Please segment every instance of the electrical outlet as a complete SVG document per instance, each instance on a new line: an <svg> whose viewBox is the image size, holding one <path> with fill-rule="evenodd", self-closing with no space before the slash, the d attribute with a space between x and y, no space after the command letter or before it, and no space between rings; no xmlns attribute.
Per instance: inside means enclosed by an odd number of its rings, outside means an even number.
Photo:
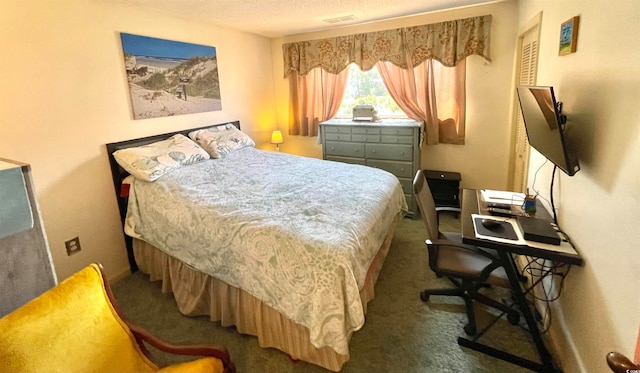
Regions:
<svg viewBox="0 0 640 373"><path fill-rule="evenodd" d="M65 245L68 257L69 256L70 256L77 253L81 251L81 245L80 247L79 237L75 237L67 241L65 241Z"/></svg>

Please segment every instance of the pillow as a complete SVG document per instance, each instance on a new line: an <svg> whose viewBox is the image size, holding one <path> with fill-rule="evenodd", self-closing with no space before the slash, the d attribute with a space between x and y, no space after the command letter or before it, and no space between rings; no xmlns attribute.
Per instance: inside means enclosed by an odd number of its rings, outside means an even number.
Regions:
<svg viewBox="0 0 640 373"><path fill-rule="evenodd" d="M165 174L184 165L190 165L210 158L208 153L194 142L185 136L180 134L176 134L168 139L137 147L128 148L115 151L113 155L117 162L127 171L136 178L147 181L153 181Z"/></svg>
<svg viewBox="0 0 640 373"><path fill-rule="evenodd" d="M212 158L220 158L235 150L249 146L255 146L255 142L247 135L238 129L232 124L229 123L224 126L217 126L205 129L193 131L189 133L189 137L198 143L204 149L209 153Z"/></svg>

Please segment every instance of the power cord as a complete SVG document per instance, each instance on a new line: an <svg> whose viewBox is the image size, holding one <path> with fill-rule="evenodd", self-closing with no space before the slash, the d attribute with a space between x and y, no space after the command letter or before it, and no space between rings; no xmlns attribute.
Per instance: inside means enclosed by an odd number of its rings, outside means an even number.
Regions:
<svg viewBox="0 0 640 373"><path fill-rule="evenodd" d="M526 274L530 276L532 283L525 293L525 295L529 295L529 303L533 304L536 311L535 304L536 301L542 302L544 307L544 313L540 321L542 325L541 334L547 333L552 323L552 315L550 303L557 300L560 296L564 287L564 282L569 272L571 265L564 263L549 264L548 260L526 256L527 264L521 269L521 277ZM557 291L553 291L556 289L554 277L560 277L560 282ZM535 289L539 284L542 292L541 296L536 294ZM544 279L551 276L551 281L544 281Z"/></svg>

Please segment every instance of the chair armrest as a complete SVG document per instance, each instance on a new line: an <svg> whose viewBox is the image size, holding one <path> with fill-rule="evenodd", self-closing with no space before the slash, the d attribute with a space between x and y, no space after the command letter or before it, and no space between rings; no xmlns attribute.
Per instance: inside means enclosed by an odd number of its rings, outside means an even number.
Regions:
<svg viewBox="0 0 640 373"><path fill-rule="evenodd" d="M457 207L448 207L444 206L442 207L436 207L436 211L437 213L444 212L453 212L460 213L461 211L461 209Z"/></svg>
<svg viewBox="0 0 640 373"><path fill-rule="evenodd" d="M428 239L426 241L427 245L446 246L452 246L477 253L488 258L493 261L499 261L500 259L496 256L489 253L479 247L465 244L445 239L438 239L434 240Z"/></svg>
<svg viewBox="0 0 640 373"><path fill-rule="evenodd" d="M481 272L482 277L487 278L491 272L500 267L503 267L503 263L501 259L497 256L490 253L479 247L475 246L468 245L449 240L444 239L440 239L434 240L427 239L426 243L429 248L430 245L437 246L451 246L469 251L475 254L483 256L491 260L491 264L487 265Z"/></svg>
<svg viewBox="0 0 640 373"><path fill-rule="evenodd" d="M225 369L224 373L235 373L235 367L230 358L228 351L224 346L212 344L186 345L176 345L163 340L152 334L143 328L138 326L129 324L129 327L141 348L147 349L142 342L146 343L164 352L181 355L195 356L212 357L219 359L223 364Z"/></svg>
<svg viewBox="0 0 640 373"><path fill-rule="evenodd" d="M636 365L629 359L625 356L617 352L609 352L606 357L607 362L612 371L616 373L623 372L632 372L640 370L640 365Z"/></svg>

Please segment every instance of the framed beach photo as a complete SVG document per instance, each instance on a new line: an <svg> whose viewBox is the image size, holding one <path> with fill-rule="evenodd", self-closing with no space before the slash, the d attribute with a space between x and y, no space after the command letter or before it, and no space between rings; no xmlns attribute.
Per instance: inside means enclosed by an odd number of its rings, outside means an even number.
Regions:
<svg viewBox="0 0 640 373"><path fill-rule="evenodd" d="M216 48L214 47L129 34L121 33L122 44L127 80L129 85L134 119L142 119L180 115L221 110L221 102Z"/></svg>
<svg viewBox="0 0 640 373"><path fill-rule="evenodd" d="M560 35L559 54L560 56L565 55L576 52L577 40L579 21L579 16L575 16L564 22L561 26Z"/></svg>

